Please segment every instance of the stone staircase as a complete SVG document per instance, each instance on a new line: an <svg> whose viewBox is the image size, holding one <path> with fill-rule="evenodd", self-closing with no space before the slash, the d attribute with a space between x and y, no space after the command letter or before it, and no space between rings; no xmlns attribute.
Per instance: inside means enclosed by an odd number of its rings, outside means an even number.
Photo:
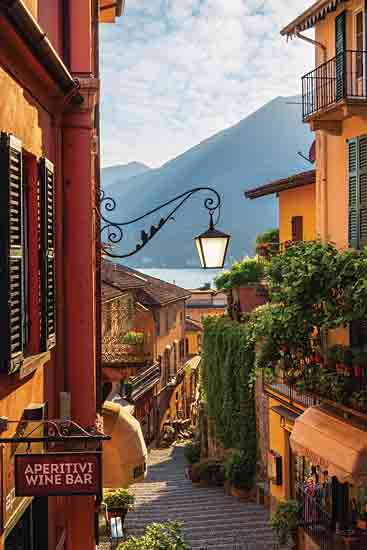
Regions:
<svg viewBox="0 0 367 550"><path fill-rule="evenodd" d="M223 488L201 487L194 485L190 481L185 479L184 472L185 467L184 450L181 445L168 449L151 451L149 459L149 470L147 478L144 482L130 487L136 498L134 510L127 515L125 526L129 535L142 535L147 525L153 522L163 522L169 520L178 520L184 522L184 530L193 550L268 550L278 548L274 543L273 534L268 525L268 512L263 508L253 503L243 503L232 497L224 495Z"/></svg>

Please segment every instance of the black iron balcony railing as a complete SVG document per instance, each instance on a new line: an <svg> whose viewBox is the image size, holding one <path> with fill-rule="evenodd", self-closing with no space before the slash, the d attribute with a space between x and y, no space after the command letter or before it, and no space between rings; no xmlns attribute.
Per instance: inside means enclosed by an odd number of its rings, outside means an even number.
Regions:
<svg viewBox="0 0 367 550"><path fill-rule="evenodd" d="M302 95L303 119L305 120L312 115L335 104L344 99L354 100L367 98L366 79L366 61L367 51L346 50L335 57L326 62L307 74L302 79Z"/></svg>
<svg viewBox="0 0 367 550"><path fill-rule="evenodd" d="M296 488L296 497L301 506L301 513L300 526L317 542L319 550L333 550L333 524L331 515L323 506L321 501L315 496L311 496L303 486L299 484Z"/></svg>
<svg viewBox="0 0 367 550"><path fill-rule="evenodd" d="M293 379L289 377L283 368L277 367L271 377L263 375L263 382L265 390L272 393L275 392L281 396L284 396L291 404L300 405L307 408L313 406L323 403L334 406L346 412L352 411L359 416L363 416L367 415L367 377L361 372L357 372L358 376L351 370L348 376L338 374L337 372L328 371L319 365L320 372L318 377L311 379L306 375ZM356 371L363 371L363 369L357 367Z"/></svg>
<svg viewBox="0 0 367 550"><path fill-rule="evenodd" d="M297 391L296 386L290 383L287 379L283 370L278 368L271 380L263 377L264 386L270 389L275 391L279 394L285 397L292 403L296 405L301 405L308 408L317 405L321 403L320 399L317 396L306 393L301 393Z"/></svg>

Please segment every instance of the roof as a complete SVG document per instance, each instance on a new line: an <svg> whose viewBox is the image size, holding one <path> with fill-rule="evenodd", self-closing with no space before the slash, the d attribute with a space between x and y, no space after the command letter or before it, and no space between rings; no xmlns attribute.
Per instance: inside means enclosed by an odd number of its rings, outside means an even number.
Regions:
<svg viewBox="0 0 367 550"><path fill-rule="evenodd" d="M338 5L349 0L318 0L311 5L311 6L295 19L282 29L281 34L291 37L302 31L312 28L315 24L325 18L327 14L337 9Z"/></svg>
<svg viewBox="0 0 367 550"><path fill-rule="evenodd" d="M246 198L253 199L261 197L279 192L286 190L295 188L307 185L315 184L316 180L316 170L314 169L312 170L296 174L289 177L273 181L265 185L248 190L244 193Z"/></svg>
<svg viewBox="0 0 367 550"><path fill-rule="evenodd" d="M191 295L190 291L149 275L143 274L138 271L126 266L119 266L129 274L137 276L144 279L145 283L142 288L138 290L137 297L139 302L146 306L163 306L171 303L188 299Z"/></svg>
<svg viewBox="0 0 367 550"><path fill-rule="evenodd" d="M123 293L121 290L103 281L102 280L101 286L101 290L102 302L105 302L116 298L122 295Z"/></svg>
<svg viewBox="0 0 367 550"><path fill-rule="evenodd" d="M185 322L185 330L188 331L200 332L203 331L203 327L201 323L192 319L190 319L186 317Z"/></svg>
<svg viewBox="0 0 367 550"><path fill-rule="evenodd" d="M123 13L125 6L125 0L100 0L100 21L106 23L111 23L115 22L116 17L120 17Z"/></svg>
<svg viewBox="0 0 367 550"><path fill-rule="evenodd" d="M101 278L103 283L116 288L121 291L135 290L145 287L147 280L141 274L139 275L127 272L124 266L104 260L102 262ZM102 300L103 298L103 288L102 290Z"/></svg>

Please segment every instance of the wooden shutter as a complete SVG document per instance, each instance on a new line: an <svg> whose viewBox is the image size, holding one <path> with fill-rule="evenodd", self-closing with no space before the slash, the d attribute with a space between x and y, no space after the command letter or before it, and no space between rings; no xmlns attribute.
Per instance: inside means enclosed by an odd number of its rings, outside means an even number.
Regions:
<svg viewBox="0 0 367 550"><path fill-rule="evenodd" d="M361 136L359 139L359 191L358 195L359 201L359 246L362 247L367 245L367 136Z"/></svg>
<svg viewBox="0 0 367 550"><path fill-rule="evenodd" d="M292 241L298 242L303 240L303 217L301 216L294 216L296 217L292 217Z"/></svg>
<svg viewBox="0 0 367 550"><path fill-rule="evenodd" d="M349 140L347 145L348 149L348 165L349 209L348 223L349 243L350 247L358 248L358 241L359 243L358 235L359 203L358 196L359 178L358 155L358 138L354 138Z"/></svg>
<svg viewBox="0 0 367 550"><path fill-rule="evenodd" d="M10 372L16 371L21 365L23 360L25 307L24 299L23 226L23 186L22 163L22 143L13 136L2 133L0 140L0 203L2 211L0 218L0 307L1 311L0 320L0 361L1 369Z"/></svg>
<svg viewBox="0 0 367 550"><path fill-rule="evenodd" d="M345 58L344 60L346 45L346 13L344 10L335 20L335 41L336 61L336 65L335 69L336 73L336 88L335 92L337 101L343 98L345 94Z"/></svg>
<svg viewBox="0 0 367 550"><path fill-rule="evenodd" d="M50 349L56 344L56 338L55 275L54 232L55 220L54 175L54 168L52 163L46 159L41 159L40 164L40 186L41 220L41 281L42 295L41 348L44 352Z"/></svg>
<svg viewBox="0 0 367 550"><path fill-rule="evenodd" d="M349 216L348 223L349 233L349 246L359 248L367 245L367 136L362 136L348 140L348 172Z"/></svg>

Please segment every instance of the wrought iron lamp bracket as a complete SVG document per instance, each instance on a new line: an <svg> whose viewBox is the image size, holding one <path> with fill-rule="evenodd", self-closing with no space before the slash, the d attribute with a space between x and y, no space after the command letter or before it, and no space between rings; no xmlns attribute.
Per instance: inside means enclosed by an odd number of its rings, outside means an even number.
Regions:
<svg viewBox="0 0 367 550"><path fill-rule="evenodd" d="M93 441L97 442L111 439L111 437L98 430L94 427L90 428L84 428L76 422L72 420L50 420L38 421L19 419L21 420L10 420L5 417L0 417L0 443L11 444L25 443L29 445L32 443L37 443L76 442L89 442ZM11 437L1 437L2 432L10 430L9 424L16 424L18 428L15 436ZM25 430L27 424L30 423L34 424L36 421L37 425L26 435L21 435ZM42 427L46 427L47 431L47 435L41 436L36 435L31 436ZM19 434L19 425L23 428Z"/></svg>
<svg viewBox="0 0 367 550"><path fill-rule="evenodd" d="M101 247L105 255L114 258L127 258L135 254L144 248L169 220L173 220L174 214L195 194L202 191L207 191L213 194L213 197L207 197L204 202L204 207L208 210L210 217L210 223L211 227L217 225L220 216L221 200L220 196L216 190L210 187L196 187L185 192L165 202L153 209L138 217L126 222L116 222L107 218L102 212L104 210L107 212L113 212L116 208L116 201L111 197L107 197L101 189L100 204L97 213L100 220L100 234L107 232L108 243L102 243ZM141 231L141 241L136 244L136 248L128 253L124 254L115 254L110 251L111 246L118 244L124 237L124 228L136 223L172 204L176 204L166 216L161 217L157 225L151 225L149 232L145 231ZM213 217L216 211L219 213L215 222L213 222Z"/></svg>

